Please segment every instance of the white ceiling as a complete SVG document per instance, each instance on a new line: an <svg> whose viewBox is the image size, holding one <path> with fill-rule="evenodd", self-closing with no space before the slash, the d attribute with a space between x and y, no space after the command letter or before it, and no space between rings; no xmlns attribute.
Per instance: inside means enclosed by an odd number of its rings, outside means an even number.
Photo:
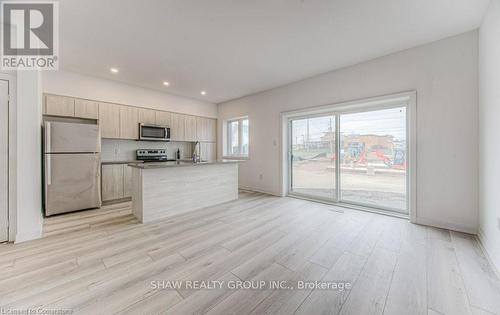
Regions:
<svg viewBox="0 0 500 315"><path fill-rule="evenodd" d="M367 60L478 28L490 0L147 0L60 0L60 39L61 65L63 69L120 81L135 85L217 103L265 90ZM119 74L111 74L108 69L113 66L120 68ZM161 84L165 79L172 84L167 88ZM207 96L200 95L201 90L207 90Z"/></svg>

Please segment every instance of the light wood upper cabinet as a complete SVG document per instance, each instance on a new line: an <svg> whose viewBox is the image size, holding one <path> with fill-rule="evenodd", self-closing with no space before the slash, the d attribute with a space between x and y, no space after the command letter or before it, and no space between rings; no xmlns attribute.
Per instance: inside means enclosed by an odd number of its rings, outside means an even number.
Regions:
<svg viewBox="0 0 500 315"><path fill-rule="evenodd" d="M75 113L74 115L75 117L91 119L98 119L98 117L99 107L98 102L88 100L80 99L75 99Z"/></svg>
<svg viewBox="0 0 500 315"><path fill-rule="evenodd" d="M197 124L196 117L194 116L185 115L186 119L185 128L185 141L197 141Z"/></svg>
<svg viewBox="0 0 500 315"><path fill-rule="evenodd" d="M173 115L169 112L160 111L156 111L156 118L155 116L156 125L162 126L166 126L172 128L171 115Z"/></svg>
<svg viewBox="0 0 500 315"><path fill-rule="evenodd" d="M185 115L174 113L172 113L171 116L171 139L175 141L185 141L185 126L186 122Z"/></svg>
<svg viewBox="0 0 500 315"><path fill-rule="evenodd" d="M140 108L138 111L139 111L139 123L150 124L156 124L156 111L154 110Z"/></svg>
<svg viewBox="0 0 500 315"><path fill-rule="evenodd" d="M217 120L215 119L208 119L208 127L207 125L208 130L208 134L207 141L212 142L216 142L217 140Z"/></svg>
<svg viewBox="0 0 500 315"><path fill-rule="evenodd" d="M120 110L121 106L119 105L108 103L99 103L99 121L101 132L101 137L104 138L116 138L114 139L120 138Z"/></svg>
<svg viewBox="0 0 500 315"><path fill-rule="evenodd" d="M48 94L44 94L43 114L48 115L89 119L98 119L100 126L102 138L117 139L126 139L137 140L139 137L139 123L150 124L169 127L171 132L171 140L175 141L206 142L216 142L216 119L200 117L151 109L108 103L57 95Z"/></svg>
<svg viewBox="0 0 500 315"><path fill-rule="evenodd" d="M46 115L48 115L74 117L75 113L75 102L74 98L62 96L54 95L45 95L45 104L43 112Z"/></svg>
<svg viewBox="0 0 500 315"><path fill-rule="evenodd" d="M120 118L120 139L130 139L137 140L139 136L138 131L139 127L139 117L138 108L129 106L119 106Z"/></svg>
<svg viewBox="0 0 500 315"><path fill-rule="evenodd" d="M197 117L196 120L197 140L199 141L210 142L216 142L216 120L214 119L207 118L201 117Z"/></svg>
<svg viewBox="0 0 500 315"><path fill-rule="evenodd" d="M106 201L124 198L124 164L112 164L110 165L102 165L102 177L101 187L102 191L102 200Z"/></svg>
<svg viewBox="0 0 500 315"><path fill-rule="evenodd" d="M206 140L208 136L207 134L208 124L208 119L201 117L196 117L196 121L197 139L199 141L208 141Z"/></svg>

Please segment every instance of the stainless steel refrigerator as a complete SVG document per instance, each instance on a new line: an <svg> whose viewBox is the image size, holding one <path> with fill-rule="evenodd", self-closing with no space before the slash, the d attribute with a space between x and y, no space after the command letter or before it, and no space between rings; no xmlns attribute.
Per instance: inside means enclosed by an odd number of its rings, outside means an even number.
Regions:
<svg viewBox="0 0 500 315"><path fill-rule="evenodd" d="M88 123L79 122L44 121L44 203L46 216L80 210L101 207L100 181L100 155L101 147L99 126L93 121Z"/></svg>

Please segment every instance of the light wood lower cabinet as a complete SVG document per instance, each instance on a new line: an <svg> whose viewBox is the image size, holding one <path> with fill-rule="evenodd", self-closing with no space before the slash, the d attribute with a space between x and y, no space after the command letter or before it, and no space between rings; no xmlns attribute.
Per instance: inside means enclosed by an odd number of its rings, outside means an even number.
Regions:
<svg viewBox="0 0 500 315"><path fill-rule="evenodd" d="M200 145L200 155L202 160L207 161L214 161L217 159L216 144L217 143L205 142L201 142Z"/></svg>
<svg viewBox="0 0 500 315"><path fill-rule="evenodd" d="M102 200L103 202L126 198L130 198L132 195L132 176L131 178L132 171L131 167L126 164L104 164L101 168L101 180Z"/></svg>
<svg viewBox="0 0 500 315"><path fill-rule="evenodd" d="M123 179L124 191L124 198L133 196L132 195L132 167L131 167L127 165L123 165L123 169L124 175Z"/></svg>

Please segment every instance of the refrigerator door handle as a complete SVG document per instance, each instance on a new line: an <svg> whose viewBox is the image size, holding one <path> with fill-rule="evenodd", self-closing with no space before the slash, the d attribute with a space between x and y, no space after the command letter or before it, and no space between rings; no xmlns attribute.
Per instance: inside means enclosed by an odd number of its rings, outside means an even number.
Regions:
<svg viewBox="0 0 500 315"><path fill-rule="evenodd" d="M47 174L47 184L48 186L51 185L51 176L52 178L51 169L51 156L50 154L46 154L47 164L46 170Z"/></svg>
<svg viewBox="0 0 500 315"><path fill-rule="evenodd" d="M45 131L45 152L48 153L50 152L51 154L51 122L46 122Z"/></svg>

